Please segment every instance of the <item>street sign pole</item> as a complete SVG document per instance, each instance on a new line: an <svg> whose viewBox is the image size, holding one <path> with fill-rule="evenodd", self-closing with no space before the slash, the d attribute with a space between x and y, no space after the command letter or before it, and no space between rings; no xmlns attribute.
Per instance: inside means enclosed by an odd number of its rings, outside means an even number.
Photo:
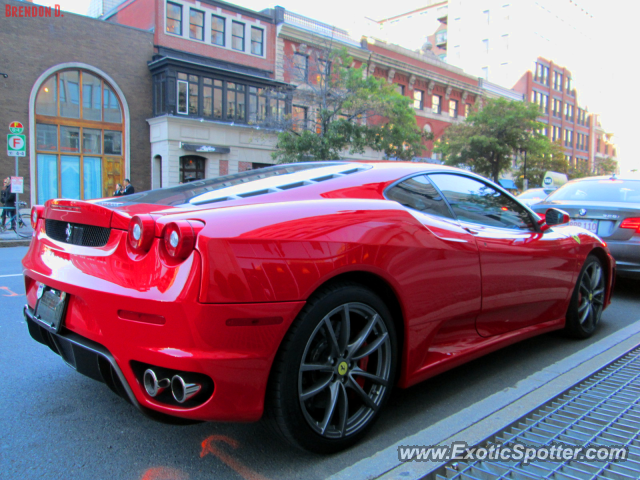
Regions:
<svg viewBox="0 0 640 480"><path fill-rule="evenodd" d="M8 138L8 150L22 150L20 151L8 151L8 155L15 155L15 172L16 177L19 177L19 156L26 156L26 138L22 134L24 130L24 125L16 120L9 125L10 134L16 135L20 136L22 141L17 143L21 145L20 149L16 148L16 143L14 139L12 146L11 144L11 135ZM15 215L17 216L19 209L19 193L15 193L16 197L15 210Z"/></svg>

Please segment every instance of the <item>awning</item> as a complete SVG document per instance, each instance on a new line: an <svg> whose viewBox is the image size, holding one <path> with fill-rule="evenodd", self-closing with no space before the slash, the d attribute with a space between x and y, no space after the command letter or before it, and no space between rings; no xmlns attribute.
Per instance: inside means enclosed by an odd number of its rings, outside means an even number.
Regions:
<svg viewBox="0 0 640 480"><path fill-rule="evenodd" d="M513 181L514 180L508 179L500 179L499 182L502 187L506 189L517 189L517 187Z"/></svg>
<svg viewBox="0 0 640 480"><path fill-rule="evenodd" d="M221 154L230 153L230 147L216 145L196 144L192 144L180 142L180 148L184 150L197 152L202 153L219 153Z"/></svg>

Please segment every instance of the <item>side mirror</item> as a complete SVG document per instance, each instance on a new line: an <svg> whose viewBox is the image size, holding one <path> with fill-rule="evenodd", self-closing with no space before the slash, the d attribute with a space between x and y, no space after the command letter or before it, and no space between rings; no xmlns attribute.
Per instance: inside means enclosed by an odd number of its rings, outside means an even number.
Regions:
<svg viewBox="0 0 640 480"><path fill-rule="evenodd" d="M544 216L545 221L541 226L541 230L544 232L553 226L558 225L568 224L571 219L570 215L566 212L562 210L553 208L547 210Z"/></svg>

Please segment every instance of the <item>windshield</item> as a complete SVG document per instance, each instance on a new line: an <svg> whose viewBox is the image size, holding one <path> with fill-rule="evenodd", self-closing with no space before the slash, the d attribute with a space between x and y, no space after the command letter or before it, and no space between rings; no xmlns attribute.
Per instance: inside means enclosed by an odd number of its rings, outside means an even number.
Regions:
<svg viewBox="0 0 640 480"><path fill-rule="evenodd" d="M222 176L214 178L196 181L172 187L153 190L118 198L118 205L123 205L141 203L174 206L188 204L201 204L222 201L229 199L240 198L311 184L370 168L366 165L341 162L310 162L306 163L279 165ZM107 203L113 203L111 198Z"/></svg>
<svg viewBox="0 0 640 480"><path fill-rule="evenodd" d="M634 203L640 203L640 180L598 179L600 180L586 180L567 183L549 196L546 201L573 201L611 202Z"/></svg>

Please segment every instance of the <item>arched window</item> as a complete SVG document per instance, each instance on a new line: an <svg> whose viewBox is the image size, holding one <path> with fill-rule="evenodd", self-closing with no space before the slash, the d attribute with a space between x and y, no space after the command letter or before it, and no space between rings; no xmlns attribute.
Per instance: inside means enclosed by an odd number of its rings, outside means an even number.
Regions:
<svg viewBox="0 0 640 480"><path fill-rule="evenodd" d="M116 184L122 182L124 174L124 149L125 127L122 104L111 85L94 73L81 69L68 69L55 72L40 85L35 102L37 203L41 204L52 198L90 199L110 196Z"/></svg>

